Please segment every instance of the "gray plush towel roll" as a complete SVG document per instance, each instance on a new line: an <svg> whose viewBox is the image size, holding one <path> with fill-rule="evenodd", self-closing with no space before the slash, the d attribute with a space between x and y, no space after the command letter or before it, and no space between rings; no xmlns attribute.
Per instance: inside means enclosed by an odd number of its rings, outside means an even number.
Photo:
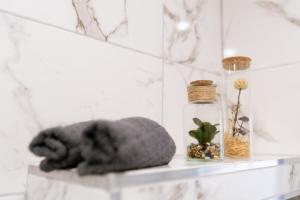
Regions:
<svg viewBox="0 0 300 200"><path fill-rule="evenodd" d="M151 120L140 117L133 117L114 121L95 121L85 130L82 136L81 150L83 159L84 161L78 165L78 171L80 175L93 174L103 174L109 172L122 171L157 166L168 164L171 160L175 153L176 149L175 143L163 127Z"/></svg>
<svg viewBox="0 0 300 200"><path fill-rule="evenodd" d="M37 155L45 158L40 164L41 170L48 172L57 169L64 169L73 168L77 166L82 160L80 149L81 136L84 130L94 122L90 121L88 122L83 122L63 127L57 127L44 130L39 133L32 141L29 146L30 151Z"/></svg>

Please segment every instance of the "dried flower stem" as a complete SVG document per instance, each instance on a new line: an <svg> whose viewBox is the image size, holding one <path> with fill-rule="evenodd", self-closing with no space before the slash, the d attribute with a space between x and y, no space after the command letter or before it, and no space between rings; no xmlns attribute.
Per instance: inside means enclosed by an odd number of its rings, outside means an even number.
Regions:
<svg viewBox="0 0 300 200"><path fill-rule="evenodd" d="M236 126L238 115L239 110L240 106L240 98L242 89L239 89L237 104L234 115L233 128L233 136L237 135L236 134Z"/></svg>
<svg viewBox="0 0 300 200"><path fill-rule="evenodd" d="M242 129L243 127L244 120L243 122L242 120L242 124L241 122L239 129Z"/></svg>

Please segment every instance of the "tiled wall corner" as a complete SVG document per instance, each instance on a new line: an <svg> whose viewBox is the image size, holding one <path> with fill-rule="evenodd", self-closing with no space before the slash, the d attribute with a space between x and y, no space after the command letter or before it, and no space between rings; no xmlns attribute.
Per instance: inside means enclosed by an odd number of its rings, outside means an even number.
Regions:
<svg viewBox="0 0 300 200"><path fill-rule="evenodd" d="M104 40L129 48L133 49L157 56L161 56L162 52L162 31L163 27L162 18L162 0L113 0L115 1L107 0L47 0L43 1L35 0L25 0L21 1L15 0L1 0L0 5L0 10L22 16L71 31L89 36L97 39Z"/></svg>
<svg viewBox="0 0 300 200"><path fill-rule="evenodd" d="M32 137L41 129L53 126L85 120L101 118L113 119L131 116L141 115L152 119L161 122L162 102L162 60L155 57L139 53L85 37L5 14L0 14L0 21L0 90L2 95L0 109L3 114L1 118L0 137L1 137L0 154L1 159L0 164L0 193L20 192L24 191L26 170L29 163L35 160L28 150L28 144Z"/></svg>

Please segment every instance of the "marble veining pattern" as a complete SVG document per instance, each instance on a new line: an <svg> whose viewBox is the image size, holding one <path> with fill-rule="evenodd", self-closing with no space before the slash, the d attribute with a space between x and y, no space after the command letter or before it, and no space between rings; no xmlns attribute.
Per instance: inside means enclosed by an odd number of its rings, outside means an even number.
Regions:
<svg viewBox="0 0 300 200"><path fill-rule="evenodd" d="M169 59L179 63L193 63L196 59L199 52L200 42L200 38L198 35L197 19L203 7L204 1L199 1L194 4L196 5L189 5L187 1L183 1L182 6L184 11L184 15L182 18L174 13L164 4L164 13L167 18L172 22L172 26L173 30L171 31L169 40L166 44L166 48L167 56ZM176 49L176 41L178 45L181 42L185 42L189 40L193 41L191 46L189 50L185 49L188 53L186 56L180 59L172 58L172 52L175 47Z"/></svg>
<svg viewBox="0 0 300 200"><path fill-rule="evenodd" d="M99 189L89 188L77 185L66 183L59 181L48 179L42 177L38 177L33 175L29 175L28 179L30 184L27 189L26 200L63 200L80 200L84 199L95 200L110 200L108 192Z"/></svg>
<svg viewBox="0 0 300 200"><path fill-rule="evenodd" d="M300 186L300 165L298 164L292 164L290 170L289 175L289 179L290 189L293 191L299 190Z"/></svg>
<svg viewBox="0 0 300 200"><path fill-rule="evenodd" d="M128 23L126 2L127 0L118 1L118 3L114 2L114 6L112 8L116 7L121 6L120 10L120 14L118 13L119 22L116 22L116 25L111 25L115 22L110 18L106 18L109 19L110 29L105 30L105 26L101 22L106 19L105 17L96 15L98 14L94 8L93 4L95 4L99 7L97 8L106 7L103 9L107 9L109 1L105 1L104 0L105 4L96 4L98 2L94 0L72 0L72 4L74 8L76 14L77 20L76 30L84 34L98 39L102 39L106 41L115 34L119 32L123 32L127 35L128 27Z"/></svg>
<svg viewBox="0 0 300 200"><path fill-rule="evenodd" d="M299 37L300 29L299 1L295 0L286 1L278 0L247 0L243 1L233 0L225 0L223 4L223 28L224 56L245 55L249 56L253 59L252 67L258 69L281 65L299 61L299 55L294 52L299 52Z"/></svg>
<svg viewBox="0 0 300 200"><path fill-rule="evenodd" d="M300 16L294 16L289 12L287 8L285 8L285 2L283 1L277 1L263 0L259 0L255 2L255 4L262 8L267 10L273 13L277 14L292 24L299 27L300 29Z"/></svg>
<svg viewBox="0 0 300 200"><path fill-rule="evenodd" d="M297 75L300 69L298 64L291 65L285 65L279 68L255 71L252 76L252 85L251 89L253 94L250 99L252 104L254 133L253 142L253 149L255 153L268 153L272 154L276 153L295 154L299 154L298 136L295 130L297 130L297 117L300 112L300 110L297 105L299 100L299 97L292 88L297 88L300 83ZM282 120L282 116L287 116L286 120ZM282 81L283 76L287 78L286 80ZM285 132L285 134L281 133Z"/></svg>
<svg viewBox="0 0 300 200"><path fill-rule="evenodd" d="M29 113L29 121L32 122L33 128L31 131L36 132L43 128L41 123L39 120L32 101L32 95L30 90L14 72L13 66L20 63L21 59L20 44L28 39L28 35L22 30L22 24L3 15L1 15L2 20L7 27L7 35L12 47L12 54L6 59L2 61L3 70L14 84L15 88L13 92L14 99L16 103L20 109L25 115Z"/></svg>
<svg viewBox="0 0 300 200"><path fill-rule="evenodd" d="M146 1L148 0L116 0L112 1L108 0L56 0L46 1L26 0L22 1L14 0L2 0L0 3L0 11L5 12L31 19L41 23L84 35L93 38L111 43L156 57L162 57L162 26L163 20L162 2L159 0ZM33 10L31 5L36 6Z"/></svg>
<svg viewBox="0 0 300 200"><path fill-rule="evenodd" d="M1 15L0 20L1 27L0 34L2 46L2 54L0 58L1 78L1 90L3 95L1 109L7 115L1 120L5 123L1 127L0 138L1 136L1 157L4 158L0 163L0 176L3 178L0 184L0 191L15 192L9 185L14 185L15 188L24 187L25 180L19 182L22 178L17 175L21 173L24 174L24 168L28 163L29 155L23 150L26 145L25 141L43 127L39 119L32 101L32 94L30 89L23 81L16 72L16 66L20 65L21 59L21 50L20 46L27 41L28 36L23 29L23 24L18 22L7 16ZM21 132L21 129L23 133L21 137L17 132ZM22 121L26 121L24 127ZM15 178L7 178L15 176Z"/></svg>
<svg viewBox="0 0 300 200"><path fill-rule="evenodd" d="M229 174L216 176L204 177L192 180L184 180L180 182L172 182L146 186L129 189L125 189L122 193L123 199L137 199L142 198L146 200L154 200L158 199L173 200L189 200L193 199L204 200L212 199L221 200L225 199L238 200L243 199L248 200L254 200L267 199L273 196L289 193L299 189L299 174L295 172L295 166L287 165L289 166L281 166L277 168L270 168L233 174ZM261 177L261 181L257 181L257 177ZM239 192L235 191L238 187Z"/></svg>
<svg viewBox="0 0 300 200"><path fill-rule="evenodd" d="M164 54L165 58L171 62L205 68L209 70L220 70L221 50L221 41L220 20L221 22L220 13L220 2L217 0L210 1L204 0L197 1L183 0L170 1L172 0L164 0Z"/></svg>

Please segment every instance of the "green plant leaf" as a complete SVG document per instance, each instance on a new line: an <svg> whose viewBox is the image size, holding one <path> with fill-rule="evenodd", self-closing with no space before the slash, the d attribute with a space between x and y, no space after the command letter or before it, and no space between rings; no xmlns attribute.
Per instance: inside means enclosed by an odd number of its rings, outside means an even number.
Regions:
<svg viewBox="0 0 300 200"><path fill-rule="evenodd" d="M198 130L191 130L189 133L191 137L195 138L198 142L199 144L201 141L201 132Z"/></svg>
<svg viewBox="0 0 300 200"><path fill-rule="evenodd" d="M206 143L208 134L207 127L205 126L205 122L204 122L200 129L201 133L201 134L200 138L199 143L202 145Z"/></svg>
<svg viewBox="0 0 300 200"><path fill-rule="evenodd" d="M189 134L192 138L193 137L197 139L196 134L197 136L197 130L191 130L190 132L189 130Z"/></svg>
<svg viewBox="0 0 300 200"><path fill-rule="evenodd" d="M214 139L215 135L216 135L217 129L216 127L210 124L210 125L207 126L208 132L207 141L210 142Z"/></svg>
<svg viewBox="0 0 300 200"><path fill-rule="evenodd" d="M211 123L207 122L203 122L200 120L196 118L193 119L193 120L195 124L199 125L199 127L198 129L189 131L189 135L197 140L200 145L204 145L204 144L212 141L217 133L219 133L219 132L216 126L218 126L218 124L216 124L212 125Z"/></svg>
<svg viewBox="0 0 300 200"><path fill-rule="evenodd" d="M200 127L202 125L202 121L198 118L193 118L193 122Z"/></svg>

